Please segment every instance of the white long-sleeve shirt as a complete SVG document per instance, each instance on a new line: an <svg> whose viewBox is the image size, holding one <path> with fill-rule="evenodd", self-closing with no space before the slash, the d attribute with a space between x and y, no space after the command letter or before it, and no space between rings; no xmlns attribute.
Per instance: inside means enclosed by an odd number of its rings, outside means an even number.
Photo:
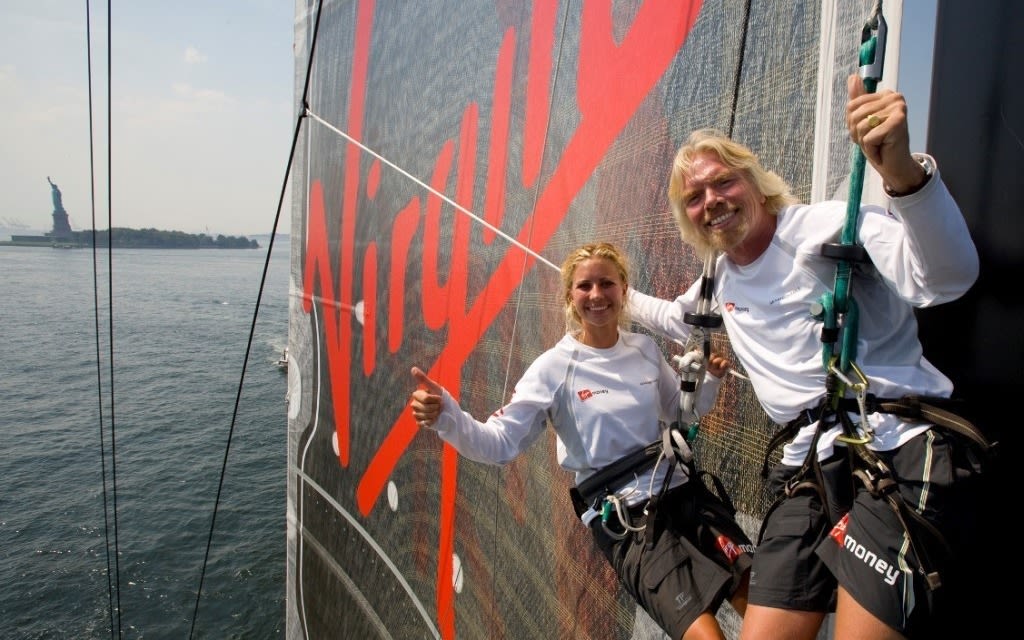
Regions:
<svg viewBox="0 0 1024 640"><path fill-rule="evenodd" d="M947 397L952 393L952 383L923 356L914 309L951 301L963 295L976 280L979 270L978 255L962 214L937 172L919 192L892 200L892 212L876 206L863 206L858 218L856 241L866 249L872 263L854 267L849 290L859 309L855 362L869 380L868 392L886 399L911 393ZM776 233L768 249L755 262L741 267L722 255L717 261L714 300L735 353L749 376L754 392L770 418L781 425L797 417L802 410L817 406L826 392L821 335L822 322L810 316L810 306L835 286L836 261L820 256L822 244L839 242L846 217L846 202L831 201L812 205L793 205L779 212ZM684 312L695 312L700 294L700 280L672 302L631 291L629 301L633 318L652 331L683 341L691 330L683 321ZM891 451L930 426L905 422L893 415L878 413L867 416L875 434L869 448ZM782 463L798 465L804 461L817 423L805 426L785 448ZM818 445L819 458L830 456L839 426L821 435Z"/></svg>
<svg viewBox="0 0 1024 640"><path fill-rule="evenodd" d="M467 458L484 463L507 464L529 447L544 431L549 419L557 435L557 461L566 470L574 473L577 485L603 467L660 439L662 423L669 424L679 419L680 379L665 359L657 344L647 335L621 331L618 342L608 350L586 346L568 334L531 364L516 386L511 400L482 423L463 411L446 389L442 395L442 410L432 429ZM659 490L668 466L661 463L615 491L629 506L642 502ZM698 411L705 412L714 401L721 381L708 373L701 389ZM677 470L672 476L672 487L686 482L685 474ZM582 518L587 522L596 514L591 511Z"/></svg>

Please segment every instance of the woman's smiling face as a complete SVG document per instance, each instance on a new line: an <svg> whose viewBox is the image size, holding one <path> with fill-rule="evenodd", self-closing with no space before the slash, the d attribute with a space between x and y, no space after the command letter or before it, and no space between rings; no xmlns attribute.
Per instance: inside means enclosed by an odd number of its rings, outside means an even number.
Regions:
<svg viewBox="0 0 1024 640"><path fill-rule="evenodd" d="M579 263L574 272L571 292L573 305L577 312L585 331L592 333L598 330L617 327L618 321L626 291L626 287L615 264L604 258L589 258Z"/></svg>

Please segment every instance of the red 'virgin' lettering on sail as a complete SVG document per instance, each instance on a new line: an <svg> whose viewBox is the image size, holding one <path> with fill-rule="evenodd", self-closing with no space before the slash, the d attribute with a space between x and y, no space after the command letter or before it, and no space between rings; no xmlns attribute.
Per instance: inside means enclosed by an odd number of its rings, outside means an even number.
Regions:
<svg viewBox="0 0 1024 640"><path fill-rule="evenodd" d="M544 158L555 168L539 188L536 205L516 235L517 241L539 253L558 230L573 201L685 42L699 11L701 0L650 0L642 4L620 42L613 31L611 0L582 3L580 25L575 104L579 112L578 124L556 158ZM510 244L482 290L471 295L467 289L470 219L456 215L447 280L442 281L438 266L440 236L436 231L443 202L435 195L425 195L424 226L419 227L420 200L414 197L395 217L389 274L384 274L391 302L388 324L390 354L399 350L404 324L401 314L405 291L404 250L423 228L422 309L425 326L435 331L447 326L449 340L428 373L458 398L461 385L461 368L536 259ZM339 461L346 468L350 459L349 417L354 299L353 275L357 259L363 259L364 312L371 319L376 312L377 249L372 243L363 256L355 256L355 237L360 185L360 150L353 144L345 148L337 262L332 260L328 235L328 209L321 180L311 179L303 285L303 310L309 314L316 299L321 310ZM540 178L543 134L549 120L556 10L545 3L536 3L531 26L523 139L523 185L505 185L509 155L516 31L507 29L497 55L489 143L489 172L484 197L485 217L497 226L503 219L506 190L527 187ZM446 445L442 454L436 615L443 638L454 637L452 562L458 453ZM472 211L479 108L474 102L463 110L457 157L453 140L441 142L430 184L441 193L455 170L455 201ZM410 414L404 410L395 420L366 467L355 492L359 513L368 515L418 429ZM345 128L356 140L362 139L367 77L375 4L372 0L358 2L351 86ZM366 321L363 370L368 376L374 368L375 323ZM493 241L493 234L484 232L485 241Z"/></svg>
<svg viewBox="0 0 1024 640"><path fill-rule="evenodd" d="M359 149L353 145L348 145L345 157L345 175L339 246L339 264L333 264L327 234L328 227L322 186L319 180L312 180L310 186L305 262L303 266L303 310L308 314L312 309L315 278L319 276L321 296L326 302L321 304L324 320L325 339L339 461L342 467L347 467L350 453L348 418L344 413L350 405L350 374L353 292L354 257L357 190L359 186ZM352 90L348 118L348 131L356 140L362 136L369 46L375 2L365 0L359 3L356 20L356 38L351 77ZM340 280L335 291L334 267ZM344 312L343 318L338 317L338 310Z"/></svg>

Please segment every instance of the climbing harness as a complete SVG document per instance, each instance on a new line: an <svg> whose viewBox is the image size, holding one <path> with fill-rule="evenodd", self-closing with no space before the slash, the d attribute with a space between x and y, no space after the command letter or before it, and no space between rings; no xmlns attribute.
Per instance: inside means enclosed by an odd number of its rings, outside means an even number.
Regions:
<svg viewBox="0 0 1024 640"><path fill-rule="evenodd" d="M850 293L850 279L853 263L871 263L866 250L856 242L856 228L863 186L866 160L860 146L854 145L847 212L840 243L823 244L820 255L837 261L834 289L811 305L810 314L821 322L822 362L826 371L825 396L817 407L805 411L781 429L769 442L761 476L767 476L769 458L773 450L807 425L818 424L802 466L788 479L781 494L765 515L762 526L782 500L801 492L812 491L818 495L826 513L831 513L817 450L820 435L838 424L843 432L836 438L847 446L853 476L876 498L883 499L890 505L901 523L917 560L917 570L931 591L941 586L942 580L926 547L919 544L920 536L926 533L948 552L949 548L944 536L902 497L898 490L898 480L889 467L868 445L875 437L866 416L877 412L897 415L906 420L928 422L960 436L985 459L993 454L996 443L990 443L976 426L947 409L955 400L910 395L895 399L879 399L869 392L869 381L855 362L859 311ZM887 31L879 0L863 29L860 53L860 74L867 92L874 93L881 78ZM852 412L860 417L855 423Z"/></svg>
<svg viewBox="0 0 1024 640"><path fill-rule="evenodd" d="M710 249L705 256L701 285L701 293L696 313L684 313L684 322L693 327L684 348L684 355L672 357L680 376L681 392L680 396L681 422L688 425L686 440L692 443L696 438L701 417L696 409L696 405L707 367L707 363L711 353L711 330L719 328L722 323L722 316L712 313L712 302L718 251Z"/></svg>
<svg viewBox="0 0 1024 640"><path fill-rule="evenodd" d="M676 423L662 427L662 438L600 469L577 486L569 490L578 517L590 507L600 514L602 525L607 534L616 539L623 539L628 532L640 532L656 521L658 504L663 495L667 492L674 469L679 465L691 479L696 477L692 452ZM616 493L626 483L652 467L657 465L664 459L669 465L659 491L654 492L641 512L646 522L638 527L633 525L633 515L637 508L625 506L624 498ZM614 515L624 531L620 532L612 530L608 525ZM653 543L654 536L650 535L648 543Z"/></svg>

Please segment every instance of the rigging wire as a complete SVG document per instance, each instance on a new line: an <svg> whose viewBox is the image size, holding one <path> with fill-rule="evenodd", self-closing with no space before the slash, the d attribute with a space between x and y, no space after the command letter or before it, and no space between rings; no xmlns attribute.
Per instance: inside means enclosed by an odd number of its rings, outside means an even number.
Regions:
<svg viewBox="0 0 1024 640"><path fill-rule="evenodd" d="M322 118L306 106L306 115L329 129L398 172L421 187L509 242L537 260L558 271L558 266L532 250L515 239L442 193L425 183L347 133Z"/></svg>
<svg viewBox="0 0 1024 640"><path fill-rule="evenodd" d="M747 37L749 32L751 0L746 0L744 8L743 21L743 29L741 35L739 46L739 58L734 76L734 85L729 123L727 131L729 137L732 137L734 131L736 112L736 106L739 100L740 84L741 75L744 65Z"/></svg>
<svg viewBox="0 0 1024 640"><path fill-rule="evenodd" d="M97 251L97 239L94 146L90 4L86 1L86 23L91 191L94 309L96 345L97 383L99 403L100 441L107 563L108 599L110 603L111 637L123 637L120 594L119 544L117 506L115 404L114 384L113 235L112 201L108 196L107 209L107 239L108 349L110 392L110 488L108 492L106 440L103 427L103 387L101 362ZM203 587L229 455L257 321L292 165L304 113L297 120L259 286L223 459L190 629L189 638L194 636ZM107 1L107 194L112 193L112 55L111 2ZM303 97L303 104L309 91L309 70ZM113 554L111 554L111 520L113 531Z"/></svg>
<svg viewBox="0 0 1024 640"><path fill-rule="evenodd" d="M87 71L90 191L93 280L94 330L96 346L96 371L101 471L107 580L108 605L111 637L121 637L123 633L121 616L118 519L117 514L116 451L116 437L114 403L114 355L112 253L113 252L111 214L112 207L109 198L107 211L108 261L107 288L108 302L108 350L110 393L110 473L108 490L106 439L104 431L102 362L100 340L99 287L98 276L95 172L95 156L93 118L91 15L90 2L85 0ZM111 21L111 9L109 0L107 6L107 189L110 194L110 175L111 71L110 61L111 43L110 27Z"/></svg>
<svg viewBox="0 0 1024 640"><path fill-rule="evenodd" d="M296 119L293 136L280 191L279 197L257 294L233 409L231 421L223 458L209 531L189 634L190 640L194 635L196 622L203 593L202 591L216 524L216 518L224 483L231 444L236 424L247 368L250 358L257 322L270 265L284 201L287 191L296 149L306 111L302 110ZM302 104L306 105L309 89L310 71L314 52L311 48L302 100ZM318 29L322 6L322 0L318 4L315 30Z"/></svg>

